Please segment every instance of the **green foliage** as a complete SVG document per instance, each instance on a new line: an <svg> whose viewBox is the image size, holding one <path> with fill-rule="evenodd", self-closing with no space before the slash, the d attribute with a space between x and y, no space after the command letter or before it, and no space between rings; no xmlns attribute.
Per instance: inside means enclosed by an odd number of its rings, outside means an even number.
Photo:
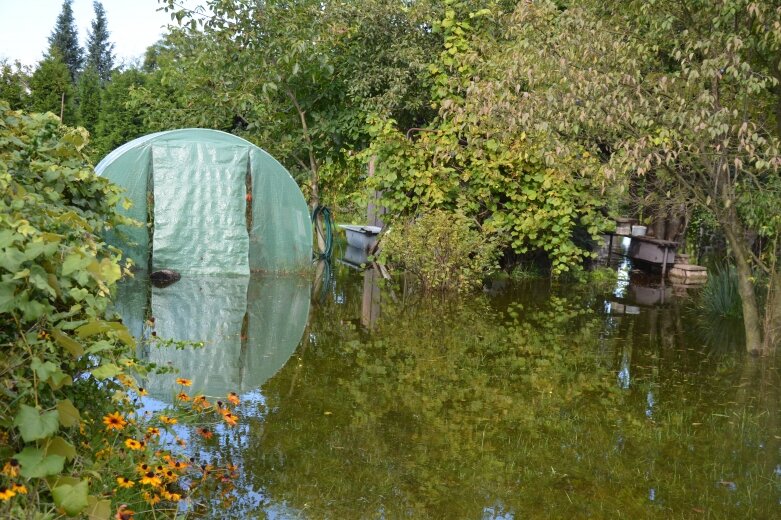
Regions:
<svg viewBox="0 0 781 520"><path fill-rule="evenodd" d="M26 108L29 97L29 93L30 71L27 67L23 67L19 61L12 63L5 59L0 59L0 100L6 101L12 108L17 110Z"/></svg>
<svg viewBox="0 0 781 520"><path fill-rule="evenodd" d="M93 140L93 147L92 155L93 161L97 162L114 149L130 141L147 133L141 113L127 106L127 100L131 89L141 87L145 82L145 75L136 69L129 69L114 72L111 80L102 91L101 104L96 130Z"/></svg>
<svg viewBox="0 0 781 520"><path fill-rule="evenodd" d="M80 76L78 82L78 117L79 125L88 130L90 134L94 134L97 126L101 111L101 93L100 80L97 70L92 66L88 66Z"/></svg>
<svg viewBox="0 0 781 520"><path fill-rule="evenodd" d="M468 13L464 4L449 1L453 7L435 29L444 33L444 48L438 61L430 66L433 84L431 93L441 114L430 125L408 139L397 129L394 120L371 118L369 128L374 140L362 157L377 156L379 166L375 177L369 180L371 188L382 192L382 202L393 215L410 215L423 208L440 207L459 211L478 221L486 234L500 239L519 254L543 251L550 257L553 277L580 268L582 260L592 254L572 241L576 230L583 229L593 238L606 225L598 211L604 203L597 190L597 163L594 157L583 149L571 149L570 153L554 158L549 152L550 141L542 132L529 135L521 129L513 133L500 131L505 122L502 118L484 116L489 110L476 102L471 93L477 64L482 58L476 42L481 38L491 39L491 25L484 20L492 13L486 9Z"/></svg>
<svg viewBox="0 0 781 520"><path fill-rule="evenodd" d="M539 279L544 277L544 273L541 271L540 267L533 263L520 263L513 268L510 273L510 277L515 281L521 281Z"/></svg>
<svg viewBox="0 0 781 520"><path fill-rule="evenodd" d="M497 244L475 228L475 224L462 214L439 210L431 211L405 223L401 226L394 226L382 237L382 260L403 268L416 279L424 291L466 291L480 287L484 278L497 268Z"/></svg>
<svg viewBox="0 0 781 520"><path fill-rule="evenodd" d="M327 204L352 203L363 187L360 183L366 168L347 164L351 156L369 142L365 124L367 114L374 111L396 117L405 124L414 125L431 116L425 69L437 48L439 37L431 32L432 12L439 9L439 2L416 2L402 6L396 0L371 0L355 2L301 0L290 2L247 3L233 0L206 2L206 16L184 9L176 2L165 0L165 8L181 26L147 53L147 67L151 74L145 87L134 89L130 102L143 116L151 129L160 130L184 126L204 126L234 132L267 150L284 164L313 200L322 197Z"/></svg>
<svg viewBox="0 0 781 520"><path fill-rule="evenodd" d="M769 275L775 268L774 262L764 261L778 256L778 239L765 240L762 255L752 255L747 237L772 216L772 211L757 219L740 206L741 199L763 199L756 209L777 207L781 201L772 185L781 166L781 95L778 56L781 46L781 4L746 0L670 2L663 0L621 2L608 10L602 1L579 0L562 9L550 2L520 3L508 19L507 40L494 44L495 51L480 72L491 80L476 82L471 89L482 105L506 122L506 133L519 129L545 131L555 144L546 149L557 156L570 156L574 150L584 149L600 159L600 176L616 188L645 184L645 189L629 191L644 205L650 201L661 207L697 206L711 214L724 233L737 266L744 309L747 350L770 349L762 341L761 324L773 321L762 319L751 273L757 268Z"/></svg>
<svg viewBox="0 0 781 520"><path fill-rule="evenodd" d="M10 110L6 102L0 102L0 347L4 353L0 361L0 462L3 466L0 482L3 492L0 514L3 518L49 518L53 509L72 517L83 513L92 504L96 519L109 519L111 499L141 504L142 494L125 495L115 479L118 474L134 476L138 463L160 464L172 454L143 428L147 426L169 428L161 416L142 417L129 391L141 392L133 379L156 369L135 360L136 340L108 309L114 285L127 270L121 263L121 252L105 244L101 235L116 226L135 224L114 211L123 200L119 189L94 173L84 154L87 138L86 130L65 127L51 114L28 114ZM180 473L172 479L152 481L146 491L151 503L163 499L169 508L179 500L175 491ZM110 432L123 430L124 442ZM200 417L194 408L183 414ZM117 427L110 426L110 413Z"/></svg>
<svg viewBox="0 0 781 520"><path fill-rule="evenodd" d="M62 115L63 123L70 124L75 123L74 96L74 91L67 66L57 53L41 61L30 79L30 96L29 107L31 111L40 112L50 112L58 116Z"/></svg>
<svg viewBox="0 0 781 520"><path fill-rule="evenodd" d="M599 288L603 288L607 289L615 287L615 285L618 279L618 274L615 269L608 267L595 267L588 272L588 282Z"/></svg>
<svg viewBox="0 0 781 520"><path fill-rule="evenodd" d="M72 4L73 0L63 0L62 10L57 18L56 24L49 38L49 48L47 58L59 55L67 67L69 74L70 82L74 85L84 62L84 50L79 46L78 33L73 15Z"/></svg>
<svg viewBox="0 0 781 520"><path fill-rule="evenodd" d="M109 41L109 34L105 10L99 1L94 1L93 5L95 17L91 24L91 28L87 37L87 44L86 69L91 67L96 71L102 86L109 82L113 70L114 62L113 50L114 44Z"/></svg>
<svg viewBox="0 0 781 520"><path fill-rule="evenodd" d="M740 320L742 316L742 303L738 288L738 277L734 267L722 267L709 271L708 280L699 297L699 307L707 321L727 319Z"/></svg>

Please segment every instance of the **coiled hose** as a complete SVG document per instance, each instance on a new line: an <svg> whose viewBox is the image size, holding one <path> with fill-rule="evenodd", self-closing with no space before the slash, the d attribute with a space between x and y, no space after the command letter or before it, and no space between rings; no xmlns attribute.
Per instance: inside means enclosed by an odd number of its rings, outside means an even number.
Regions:
<svg viewBox="0 0 781 520"><path fill-rule="evenodd" d="M329 208L317 204L313 211L311 217L315 233L315 238L319 235L324 237L324 248L320 251L314 250L314 259L318 260L323 259L328 259L331 257L333 248L333 229L331 213ZM319 241L316 241L318 245L313 247L319 248Z"/></svg>

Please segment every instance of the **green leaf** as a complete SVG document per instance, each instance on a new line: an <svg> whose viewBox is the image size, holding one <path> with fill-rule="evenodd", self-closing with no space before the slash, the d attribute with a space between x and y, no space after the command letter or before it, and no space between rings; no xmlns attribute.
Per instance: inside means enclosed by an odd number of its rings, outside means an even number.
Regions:
<svg viewBox="0 0 781 520"><path fill-rule="evenodd" d="M0 282L0 312L6 312L10 311L13 307L14 298L14 294L16 285L11 281L6 282Z"/></svg>
<svg viewBox="0 0 781 520"><path fill-rule="evenodd" d="M49 441L45 449L45 453L47 456L52 455L58 455L63 457L67 460L72 460L77 454L75 447L70 443L60 436L56 436Z"/></svg>
<svg viewBox="0 0 781 520"><path fill-rule="evenodd" d="M46 382L51 376L51 375L59 370L57 366L53 363L49 361L43 362L38 358L34 357L30 363L30 367L35 373L42 382Z"/></svg>
<svg viewBox="0 0 781 520"><path fill-rule="evenodd" d="M14 247L7 247L0 255L0 267L4 268L8 271L14 273L18 271L21 265L26 259L25 255L18 249Z"/></svg>
<svg viewBox="0 0 781 520"><path fill-rule="evenodd" d="M112 511L110 499L99 499L93 495L89 495L88 498L88 506L85 512L89 520L109 520Z"/></svg>
<svg viewBox="0 0 781 520"><path fill-rule="evenodd" d="M14 424L19 430L24 441L29 442L45 438L50 436L58 430L59 426L59 420L57 411L40 412L35 408L26 405L22 405L14 420Z"/></svg>
<svg viewBox="0 0 781 520"><path fill-rule="evenodd" d="M107 363L91 371L93 376L100 380L111 378L123 372L123 370L114 363Z"/></svg>
<svg viewBox="0 0 781 520"><path fill-rule="evenodd" d="M115 332L120 340L127 345L133 347L135 346L135 338L131 335L126 326L119 322L98 320L94 320L76 329L76 332L79 337L84 338L103 333Z"/></svg>
<svg viewBox="0 0 781 520"><path fill-rule="evenodd" d="M64 466L65 460L64 456L54 454L46 456L43 450L29 446L13 457L20 463L20 474L26 478L41 478L62 472Z"/></svg>
<svg viewBox="0 0 781 520"><path fill-rule="evenodd" d="M83 269L92 262L92 258L85 256L79 252L75 252L68 255L63 262L62 275L66 276L74 272Z"/></svg>
<svg viewBox="0 0 781 520"><path fill-rule="evenodd" d="M88 507L88 485L87 481L82 481L75 485L63 484L51 490L55 505L63 509L68 516L76 516Z"/></svg>
<svg viewBox="0 0 781 520"><path fill-rule="evenodd" d="M78 425L81 419L79 410L74 406L70 399L65 399L57 402L57 410L60 424L65 427L70 427Z"/></svg>
<svg viewBox="0 0 781 520"><path fill-rule="evenodd" d="M64 333L57 329L53 329L51 332L52 337L54 338L56 343L69 352L73 357L80 357L84 352L82 345L75 340L71 338Z"/></svg>
<svg viewBox="0 0 781 520"><path fill-rule="evenodd" d="M58 369L58 370L51 375L49 380L49 384L53 390L57 390L63 386L68 386L72 385L72 380L71 376L65 373Z"/></svg>

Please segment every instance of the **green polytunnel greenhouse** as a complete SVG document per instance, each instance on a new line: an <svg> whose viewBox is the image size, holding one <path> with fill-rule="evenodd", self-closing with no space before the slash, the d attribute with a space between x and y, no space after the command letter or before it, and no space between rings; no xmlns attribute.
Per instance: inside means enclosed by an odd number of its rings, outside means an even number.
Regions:
<svg viewBox="0 0 781 520"><path fill-rule="evenodd" d="M283 166L262 149L239 137L220 131L204 129L182 129L151 134L136 139L114 150L96 166L97 173L124 188L132 205L129 209L119 208L124 214L148 225L144 227L125 228L109 237L109 241L122 248L140 269L170 269L185 274L247 274L251 271L280 272L300 271L308 266L312 256L312 232L307 204L297 184Z"/></svg>

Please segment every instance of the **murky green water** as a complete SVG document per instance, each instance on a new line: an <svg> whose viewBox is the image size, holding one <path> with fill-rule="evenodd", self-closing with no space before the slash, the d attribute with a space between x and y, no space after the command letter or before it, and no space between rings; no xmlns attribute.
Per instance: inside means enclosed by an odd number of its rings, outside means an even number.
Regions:
<svg viewBox="0 0 781 520"><path fill-rule="evenodd" d="M195 381L195 388L218 398L234 388L243 395L241 424L235 429L221 429L210 442L191 436L188 451L199 459L232 462L241 468L236 492L227 503L211 504L212 518L445 518L775 518L781 516L781 434L779 427L779 366L741 356L739 334L723 323L698 323L690 299L669 288L652 287L623 278L614 288L550 287L546 282L502 287L463 303L416 297L378 285L376 272L361 273L336 264L332 283L321 286L299 278L184 280L165 289L150 289L141 282L123 287L119 306L126 321L140 337L152 334L143 318L153 314L157 336L207 340L200 352L148 349L142 355L158 363L175 365ZM154 397L147 404L156 408L172 398L174 376L158 376L146 382Z"/></svg>

